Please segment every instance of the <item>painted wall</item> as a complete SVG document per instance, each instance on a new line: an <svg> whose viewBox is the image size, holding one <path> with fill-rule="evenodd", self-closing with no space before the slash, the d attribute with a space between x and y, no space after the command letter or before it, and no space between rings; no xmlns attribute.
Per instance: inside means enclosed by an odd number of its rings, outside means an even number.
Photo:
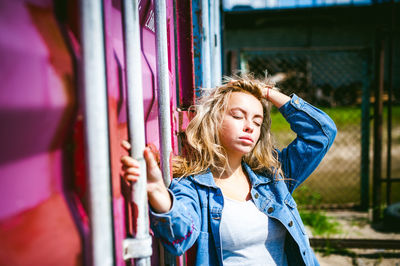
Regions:
<svg viewBox="0 0 400 266"><path fill-rule="evenodd" d="M0 72L1 83L0 96L0 196L0 265L55 265L62 261L64 265L76 265L81 259L81 240L64 194L63 186L65 179L71 177L65 169L69 165L65 156L65 146L72 129L76 99L73 66L71 58L53 12L52 1L21 1L2 1L0 5Z"/></svg>

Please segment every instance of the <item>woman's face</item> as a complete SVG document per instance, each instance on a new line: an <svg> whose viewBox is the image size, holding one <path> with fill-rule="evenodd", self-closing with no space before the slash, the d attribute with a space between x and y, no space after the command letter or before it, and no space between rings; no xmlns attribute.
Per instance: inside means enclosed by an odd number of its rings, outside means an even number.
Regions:
<svg viewBox="0 0 400 266"><path fill-rule="evenodd" d="M256 144L260 136L260 132L263 119L263 107L261 103L257 98L250 94L241 92L233 92L230 96L227 108L223 118L222 124L219 133L220 140L228 155L228 156L235 155L243 156L252 150Z"/></svg>

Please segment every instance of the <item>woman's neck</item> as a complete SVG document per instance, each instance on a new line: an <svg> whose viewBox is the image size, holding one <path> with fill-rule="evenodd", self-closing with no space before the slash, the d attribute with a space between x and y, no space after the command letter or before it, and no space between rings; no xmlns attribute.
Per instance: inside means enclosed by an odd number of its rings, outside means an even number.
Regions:
<svg viewBox="0 0 400 266"><path fill-rule="evenodd" d="M221 190L224 196L235 200L242 201L246 201L251 199L250 191L251 189L251 185L249 180L242 167L242 160L232 160L228 160L229 164L230 162L230 167L223 172L222 175L214 175L214 179L216 184Z"/></svg>
<svg viewBox="0 0 400 266"><path fill-rule="evenodd" d="M221 178L227 178L235 176L239 176L244 174L242 167L242 157L235 157L231 156L229 157L228 158L228 166L224 173L222 174Z"/></svg>

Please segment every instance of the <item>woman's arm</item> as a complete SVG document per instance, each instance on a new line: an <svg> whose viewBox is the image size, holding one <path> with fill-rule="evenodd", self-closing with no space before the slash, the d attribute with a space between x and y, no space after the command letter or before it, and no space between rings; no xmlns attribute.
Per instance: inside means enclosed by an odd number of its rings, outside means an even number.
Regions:
<svg viewBox="0 0 400 266"><path fill-rule="evenodd" d="M160 238L164 245L172 254L181 255L194 244L199 234L200 222L200 206L197 192L192 183L187 180L182 180L185 182L177 182L173 180L168 190L163 183L162 175L154 156L150 149L146 148L144 152L144 157L146 161L147 173L147 191L150 207L151 226L156 236ZM139 163L130 156L125 156L121 157L123 175L125 179L132 182L136 182L140 177ZM125 149L130 150L130 144L125 141L121 144Z"/></svg>
<svg viewBox="0 0 400 266"><path fill-rule="evenodd" d="M159 237L164 246L168 251L177 256L181 255L189 249L196 241L200 233L201 214L200 205L197 191L192 181L184 178L178 181L175 179L172 180L169 190L172 200L172 205L170 210L166 213L157 213L150 210L151 226L156 237Z"/></svg>
<svg viewBox="0 0 400 266"><path fill-rule="evenodd" d="M280 92L276 89L270 87L266 87L264 90L264 97L278 108L278 109L286 103L291 99L290 97Z"/></svg>
<svg viewBox="0 0 400 266"><path fill-rule="evenodd" d="M291 192L303 182L316 168L332 144L336 135L337 130L334 123L327 114L304 101L296 95L289 97L275 90L270 89L268 99L275 105L290 124L291 129L297 134L296 139L278 154L289 190Z"/></svg>

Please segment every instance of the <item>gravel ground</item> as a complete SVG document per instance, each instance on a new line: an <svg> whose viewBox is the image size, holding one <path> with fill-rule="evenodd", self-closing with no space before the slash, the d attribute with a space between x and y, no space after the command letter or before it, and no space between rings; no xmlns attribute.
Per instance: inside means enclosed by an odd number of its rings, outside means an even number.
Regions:
<svg viewBox="0 0 400 266"><path fill-rule="evenodd" d="M323 253L317 252L316 253L318 260L322 266L337 265L353 265L362 266L367 265L396 266L400 266L400 249L395 250L359 249L347 249L344 255L337 252L327 255ZM333 238L342 238L352 239L357 238L380 239L400 239L400 233L383 232L379 232L375 230L370 226L368 213L349 211L334 211L330 212L327 212L327 215L337 221L340 225L340 233L328 237Z"/></svg>

